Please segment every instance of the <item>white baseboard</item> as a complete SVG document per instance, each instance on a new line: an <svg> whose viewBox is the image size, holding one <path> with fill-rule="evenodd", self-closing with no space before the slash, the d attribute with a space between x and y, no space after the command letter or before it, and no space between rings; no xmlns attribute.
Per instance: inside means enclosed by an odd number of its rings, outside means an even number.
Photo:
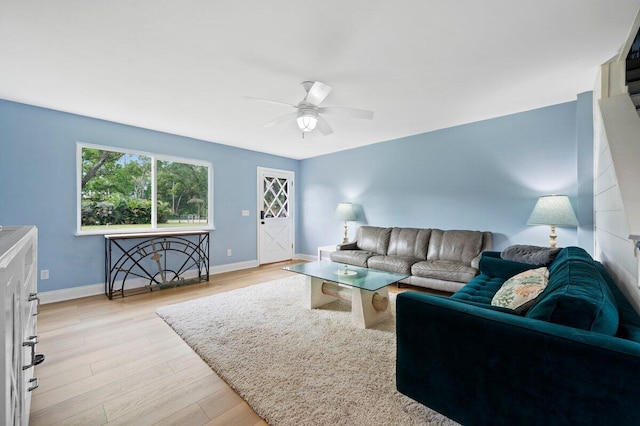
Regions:
<svg viewBox="0 0 640 426"><path fill-rule="evenodd" d="M94 285L89 285L44 292L39 292L38 296L40 300L40 304L45 304L80 298L104 294L104 284L92 284Z"/></svg>
<svg viewBox="0 0 640 426"><path fill-rule="evenodd" d="M294 259L301 260L314 261L319 260L316 258L318 257L314 255L302 254L296 254Z"/></svg>
<svg viewBox="0 0 640 426"><path fill-rule="evenodd" d="M252 261L247 261L215 266L210 266L210 274L213 275L221 273L253 268L259 266L258 260L250 260Z"/></svg>
<svg viewBox="0 0 640 426"><path fill-rule="evenodd" d="M104 283L95 284L63 289L44 292L39 292L40 303L45 304L105 294L105 288ZM210 275L220 274L221 273L252 268L259 266L256 259L251 261L239 262L235 263L215 266L211 266L209 271ZM149 281L141 278L131 280L127 280L127 289L146 286ZM197 271L188 271L183 275L187 279L197 277Z"/></svg>

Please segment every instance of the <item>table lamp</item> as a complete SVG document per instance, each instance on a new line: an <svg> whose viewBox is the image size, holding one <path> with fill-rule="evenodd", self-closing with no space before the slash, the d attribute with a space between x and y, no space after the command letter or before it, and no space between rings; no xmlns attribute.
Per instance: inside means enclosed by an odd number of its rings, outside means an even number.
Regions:
<svg viewBox="0 0 640 426"><path fill-rule="evenodd" d="M551 229L550 238L550 247L556 247L557 243L556 226L560 226L577 227L579 224L576 216L569 199L567 195L548 195L539 197L535 206L527 222L528 225L550 225Z"/></svg>
<svg viewBox="0 0 640 426"><path fill-rule="evenodd" d="M344 220L344 232L343 245L349 242L348 238L348 234L347 221L355 221L356 217L352 204L348 202L340 202L337 207L334 214L334 219Z"/></svg>

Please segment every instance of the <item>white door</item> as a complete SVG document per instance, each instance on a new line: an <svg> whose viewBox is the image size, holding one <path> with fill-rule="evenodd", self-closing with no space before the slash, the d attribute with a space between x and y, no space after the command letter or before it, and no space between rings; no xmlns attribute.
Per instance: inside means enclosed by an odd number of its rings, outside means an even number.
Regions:
<svg viewBox="0 0 640 426"><path fill-rule="evenodd" d="M294 173L290 171L270 169L258 167L258 246L259 264L270 263L293 259L294 249L294 224L293 220L294 194Z"/></svg>

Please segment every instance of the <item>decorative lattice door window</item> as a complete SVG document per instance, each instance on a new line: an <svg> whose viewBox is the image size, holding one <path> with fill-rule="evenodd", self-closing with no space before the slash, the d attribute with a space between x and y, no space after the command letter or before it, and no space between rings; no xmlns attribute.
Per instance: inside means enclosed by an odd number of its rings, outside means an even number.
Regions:
<svg viewBox="0 0 640 426"><path fill-rule="evenodd" d="M289 215L289 187L290 187L288 179L275 177L265 177L263 183L263 190L264 195L263 200L263 205L264 217L269 218L287 218Z"/></svg>

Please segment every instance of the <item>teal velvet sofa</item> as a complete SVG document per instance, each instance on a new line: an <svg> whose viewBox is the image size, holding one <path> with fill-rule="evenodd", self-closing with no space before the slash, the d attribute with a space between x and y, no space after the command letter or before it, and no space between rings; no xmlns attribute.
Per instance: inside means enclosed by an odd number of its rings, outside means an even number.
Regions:
<svg viewBox="0 0 640 426"><path fill-rule="evenodd" d="M490 305L493 296L508 278L537 266L500 259L500 252L484 252L479 264L480 274L452 296L445 297L407 291L397 296L397 355L396 374L397 388L400 392L464 425L640 425L640 318L600 263L595 261L579 247L568 247L560 251L549 267L548 285L525 313Z"/></svg>

